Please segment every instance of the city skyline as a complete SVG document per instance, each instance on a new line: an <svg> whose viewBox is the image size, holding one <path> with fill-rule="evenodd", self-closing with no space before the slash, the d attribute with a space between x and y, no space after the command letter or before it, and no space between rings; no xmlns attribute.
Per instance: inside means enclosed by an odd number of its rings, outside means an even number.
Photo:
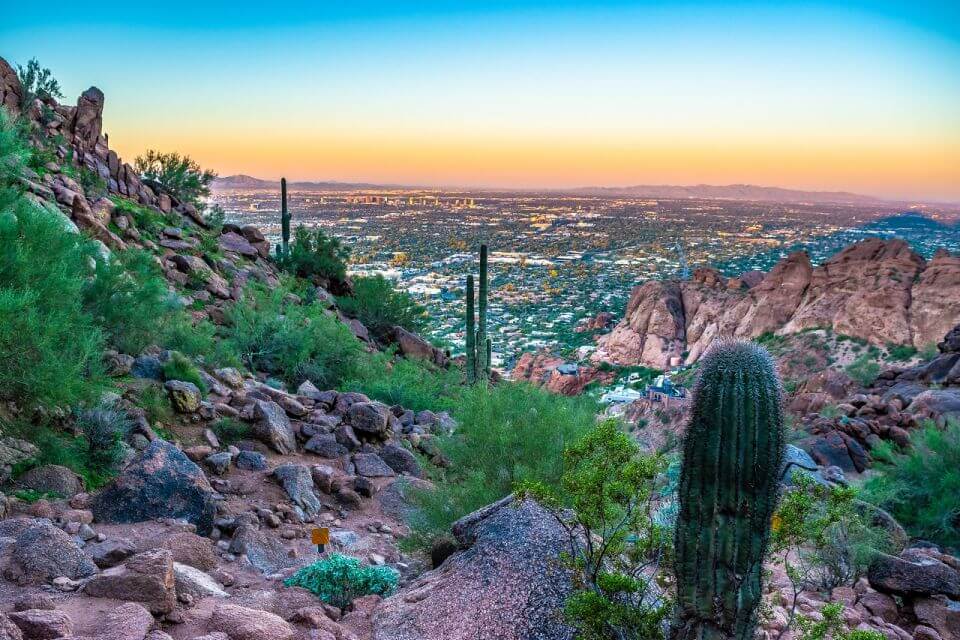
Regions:
<svg viewBox="0 0 960 640"><path fill-rule="evenodd" d="M750 184L807 190L846 191L900 200L960 202L960 33L957 9L944 3L781 4L710 2L658 5L643 3L464 3L453 10L438 3L419 3L416 9L376 3L318 9L295 3L276 15L250 5L171 6L163 16L106 1L75 18L51 10L38 17L18 6L0 28L4 55L23 65L33 55L56 73L69 102L92 82L107 93L106 118L112 146L129 159L149 148L186 153L223 175L246 174L264 178L491 188L565 189L589 186L620 187L638 184ZM108 36L112 47L82 46Z"/></svg>

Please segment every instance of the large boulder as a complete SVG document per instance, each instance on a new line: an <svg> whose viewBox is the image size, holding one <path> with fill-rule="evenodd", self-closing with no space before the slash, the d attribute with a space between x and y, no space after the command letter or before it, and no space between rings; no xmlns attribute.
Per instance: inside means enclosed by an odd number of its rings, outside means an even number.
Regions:
<svg viewBox="0 0 960 640"><path fill-rule="evenodd" d="M265 575L275 574L283 569L297 565L297 560L278 538L261 531L250 524L243 524L236 530L228 548L231 553L244 556L250 565Z"/></svg>
<svg viewBox="0 0 960 640"><path fill-rule="evenodd" d="M391 414L389 407L379 402L356 402L347 409L345 415L346 422L351 426L358 437L368 439L385 439L389 429Z"/></svg>
<svg viewBox="0 0 960 640"><path fill-rule="evenodd" d="M188 532L180 532L166 535L160 544L160 548L166 549L171 552L172 558L175 563L180 563L194 567L203 571L209 571L216 567L218 563L213 544L210 539Z"/></svg>
<svg viewBox="0 0 960 640"><path fill-rule="evenodd" d="M903 596L923 596L943 594L955 599L960 597L960 573L934 558L907 550L899 557L882 554L870 566L868 573L869 584L878 591Z"/></svg>
<svg viewBox="0 0 960 640"><path fill-rule="evenodd" d="M59 610L33 609L11 612L9 618L23 633L29 640L50 640L70 636L73 631L73 624L68 614Z"/></svg>
<svg viewBox="0 0 960 640"><path fill-rule="evenodd" d="M295 628L279 616L265 611L227 604L219 604L214 610L208 624L208 631L226 633L231 640L291 640L296 634Z"/></svg>
<svg viewBox="0 0 960 640"><path fill-rule="evenodd" d="M33 584L47 582L59 577L65 577L75 580L89 577L97 572L97 567L82 551L72 537L44 518L26 522L25 527L16 534L9 562L4 574L7 578L20 584Z"/></svg>
<svg viewBox="0 0 960 640"><path fill-rule="evenodd" d="M180 598L186 595L197 599L205 597L225 597L229 595L217 581L204 572L191 566L174 562L173 566L176 594Z"/></svg>
<svg viewBox="0 0 960 640"><path fill-rule="evenodd" d="M420 466L415 457L409 450L397 444L392 443L388 443L379 451L379 457L392 469L398 474L415 476L419 477L422 472Z"/></svg>
<svg viewBox="0 0 960 640"><path fill-rule="evenodd" d="M471 514L455 524L453 531L463 550L452 555L437 569L426 573L395 595L383 601L373 614L374 640L474 640L478 638L505 640L570 640L575 631L563 623L562 610L572 588L571 577L556 559L567 547L568 536L552 516L531 499L518 504L510 497Z"/></svg>
<svg viewBox="0 0 960 640"><path fill-rule="evenodd" d="M435 347L421 337L406 330L396 325L393 329L393 341L398 345L400 353L409 358L424 360L441 367L446 367L449 363L449 359L443 351Z"/></svg>
<svg viewBox="0 0 960 640"><path fill-rule="evenodd" d="M199 410L202 400L202 394L199 388L193 383L179 380L168 380L164 385L169 395L173 408L180 413L193 413Z"/></svg>
<svg viewBox="0 0 960 640"><path fill-rule="evenodd" d="M296 437L289 419L283 408L278 404L269 400L256 400L254 404L254 416L255 422L253 430L253 435L278 453L286 455L296 451Z"/></svg>
<svg viewBox="0 0 960 640"><path fill-rule="evenodd" d="M95 517L98 521L113 523L131 523L163 518L174 518L183 519L195 525L202 536L211 531L216 510L214 493L203 471L175 446L161 439L155 439L120 475L94 497L92 508Z"/></svg>
<svg viewBox="0 0 960 640"><path fill-rule="evenodd" d="M88 596L114 599L129 602L141 602L152 614L164 614L173 611L176 603L175 582L172 555L168 550L156 549L133 556L122 565L108 569L92 579L85 585L84 591Z"/></svg>

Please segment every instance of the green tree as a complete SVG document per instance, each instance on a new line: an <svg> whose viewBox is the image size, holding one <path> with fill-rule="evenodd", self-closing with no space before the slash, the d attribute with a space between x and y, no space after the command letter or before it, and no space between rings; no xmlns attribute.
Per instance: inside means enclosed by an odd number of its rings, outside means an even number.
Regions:
<svg viewBox="0 0 960 640"><path fill-rule="evenodd" d="M211 170L204 170L188 156L174 152L164 153L149 149L145 154L135 159L135 169L142 179L157 183L180 201L194 205L198 210L203 208L202 200L210 194L210 185L217 174Z"/></svg>
<svg viewBox="0 0 960 640"><path fill-rule="evenodd" d="M615 421L609 420L598 425L564 452L565 469L558 488L534 481L522 482L518 488L518 496L529 495L550 511L567 534L570 549L561 557L564 564L573 571L576 590L566 601L565 616L583 640L659 639L663 637L663 623L669 611L669 603L654 582L658 570L669 558L671 531L655 523L652 517L655 481L665 467L663 459L655 455L641 455L637 444L623 432Z"/></svg>
<svg viewBox="0 0 960 640"><path fill-rule="evenodd" d="M35 99L47 100L53 98L59 99L63 97L59 83L54 77L50 69L42 67L36 58L31 58L25 67L18 65L17 71L22 89L21 109L26 110L32 105Z"/></svg>
<svg viewBox="0 0 960 640"><path fill-rule="evenodd" d="M311 279L318 278L333 282L343 282L346 277L346 262L349 257L349 250L337 238L327 235L321 227L312 229L299 225L295 231L294 240L287 255L281 254L279 259L282 268L286 271L303 278Z"/></svg>
<svg viewBox="0 0 960 640"><path fill-rule="evenodd" d="M418 304L408 292L396 289L391 282L380 275L354 278L352 295L338 297L338 304L341 310L349 316L356 318L380 340L388 340L395 325L416 333L427 327L427 313L425 308Z"/></svg>

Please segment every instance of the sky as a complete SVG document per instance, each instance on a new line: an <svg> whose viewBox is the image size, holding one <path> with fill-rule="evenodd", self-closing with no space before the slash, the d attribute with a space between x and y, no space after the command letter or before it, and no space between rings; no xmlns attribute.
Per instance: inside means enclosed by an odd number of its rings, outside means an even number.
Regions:
<svg viewBox="0 0 960 640"><path fill-rule="evenodd" d="M54 71L70 101L93 84L106 94L105 125L111 144L128 162L148 148L186 153L223 176L241 173L259 177L448 186L555 188L597 185L743 183L821 190L845 190L900 199L960 202L960 2L749 3L735 2L414 2L324 2L136 3L101 0L95 3L45 2L42 12L25 2L4 9L0 32L0 56L22 65L32 56Z"/></svg>

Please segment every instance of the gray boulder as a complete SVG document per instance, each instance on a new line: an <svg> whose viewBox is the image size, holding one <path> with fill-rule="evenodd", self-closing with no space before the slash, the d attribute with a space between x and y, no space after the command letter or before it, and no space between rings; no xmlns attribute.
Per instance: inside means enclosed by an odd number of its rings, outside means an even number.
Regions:
<svg viewBox="0 0 960 640"><path fill-rule="evenodd" d="M919 554L912 550L907 550L899 557L882 554L871 564L868 573L868 579L871 586L878 591L903 596L921 596L943 594L955 599L960 597L960 573L947 565L931 557Z"/></svg>
<svg viewBox="0 0 960 640"><path fill-rule="evenodd" d="M161 518L179 518L196 525L198 533L205 535L210 533L216 511L214 493L203 471L175 446L157 438L123 472L94 497L92 508L96 520L111 523L129 523L146 521Z"/></svg>
<svg viewBox="0 0 960 640"><path fill-rule="evenodd" d="M396 475L393 469L389 466L378 455L371 453L357 453L352 458L356 471L357 475L369 478L384 477L392 477Z"/></svg>
<svg viewBox="0 0 960 640"><path fill-rule="evenodd" d="M337 437L333 434L320 433L312 436L304 446L304 450L325 458L337 458L348 453L348 449L337 441Z"/></svg>
<svg viewBox="0 0 960 640"><path fill-rule="evenodd" d="M373 615L374 640L463 640L481 638L504 640L571 640L575 631L563 623L562 609L573 588L570 575L557 560L559 554L567 549L567 535L552 516L536 503L528 500L516 505L509 497L465 517L454 525L453 532L463 550L453 554L439 568L424 574L416 581L380 604Z"/></svg>
<svg viewBox="0 0 960 640"><path fill-rule="evenodd" d="M22 584L35 584L48 582L62 576L75 580L88 577L97 573L97 567L83 552L72 537L45 519L38 519L31 522L16 535L9 562L5 572L7 579Z"/></svg>
<svg viewBox="0 0 960 640"><path fill-rule="evenodd" d="M236 459L235 464L237 468L245 470L256 471L261 471L267 469L267 459L263 454L255 451L241 450Z"/></svg>
<svg viewBox="0 0 960 640"><path fill-rule="evenodd" d="M379 453L380 458L392 469L398 474L419 477L422 472L415 456L407 449L397 444L389 443L382 447Z"/></svg>
<svg viewBox="0 0 960 640"><path fill-rule="evenodd" d="M359 437L370 439L385 439L388 433L390 419L392 415L388 406L378 402L358 402L349 406L345 414L345 419L352 427Z"/></svg>
<svg viewBox="0 0 960 640"><path fill-rule="evenodd" d="M285 464L274 469L273 474L281 484L293 503L301 507L308 516L316 515L323 507L314 492L314 485L311 473L307 466L295 464Z"/></svg>
<svg viewBox="0 0 960 640"><path fill-rule="evenodd" d="M289 419L283 408L275 402L268 400L256 400L254 404L254 416L255 422L253 430L253 435L278 453L286 455L296 451L296 437Z"/></svg>
<svg viewBox="0 0 960 640"><path fill-rule="evenodd" d="M178 413L193 413L199 410L202 399L202 394L197 386L193 383L177 380L168 380L164 386L168 393L173 407Z"/></svg>

